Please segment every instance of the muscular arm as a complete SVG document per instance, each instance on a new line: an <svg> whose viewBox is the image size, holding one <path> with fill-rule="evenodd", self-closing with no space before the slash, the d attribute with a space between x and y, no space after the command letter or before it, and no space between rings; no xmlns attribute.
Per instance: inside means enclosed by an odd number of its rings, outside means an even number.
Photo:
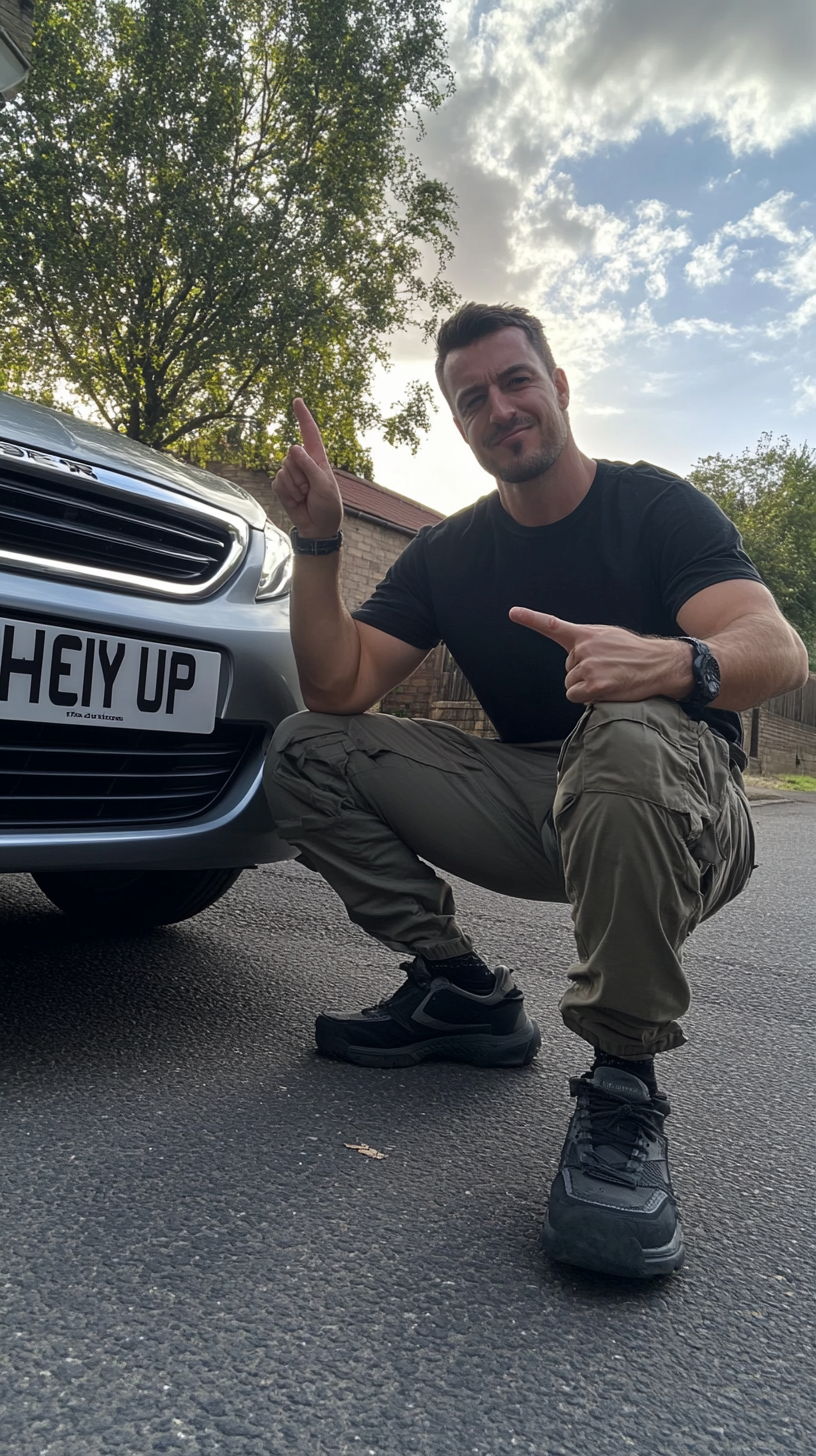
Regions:
<svg viewBox="0 0 816 1456"><path fill-rule="evenodd" d="M722 688L713 706L738 711L756 706L769 698L802 685L808 677L807 650L798 635L781 614L770 592L758 582L735 580L708 587L689 599L678 612L677 620L684 633L707 642L721 667Z"/></svg>
<svg viewBox="0 0 816 1456"><path fill-rule="evenodd" d="M291 628L293 647L304 701L310 710L340 714L354 714L366 711L393 687L410 675L427 653L351 617L341 598L339 587L339 552L324 556L296 555L291 596ZM317 425L302 400L296 400L295 409L305 446L294 446L275 479L274 488L302 539L326 539L337 534L343 519L342 501Z"/></svg>
<svg viewBox="0 0 816 1456"><path fill-rule="evenodd" d="M328 557L296 557L292 588L291 611L292 640L304 704L313 711L341 714L363 713L373 706L385 693L408 677L426 656L426 652L352 618L341 599L339 589L339 554Z"/></svg>
<svg viewBox="0 0 816 1456"><path fill-rule="evenodd" d="M734 579L708 587L691 597L678 612L677 621L683 632L706 642L719 662L723 687L711 706L739 711L756 705L777 694L799 686L807 679L808 665L806 648L792 627L784 620L769 591L758 582ZM682 701L693 689L692 648L671 638L642 636L613 626L575 624L524 608L512 608L511 619L559 642L567 651L565 688L569 701L580 703L611 701L640 701L652 696L665 696Z"/></svg>

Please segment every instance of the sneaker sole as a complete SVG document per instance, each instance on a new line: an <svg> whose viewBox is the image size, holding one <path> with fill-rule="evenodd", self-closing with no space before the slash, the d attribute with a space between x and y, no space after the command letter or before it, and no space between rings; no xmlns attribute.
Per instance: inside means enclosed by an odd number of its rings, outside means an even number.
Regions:
<svg viewBox="0 0 816 1456"><path fill-rule="evenodd" d="M386 1069L410 1067L431 1060L445 1060L487 1067L520 1067L528 1065L535 1057L541 1045L541 1035L537 1024L530 1020L526 1028L512 1035L499 1038L483 1034L470 1036L459 1034L449 1037L438 1037L404 1047L385 1050L351 1045L340 1036L332 1036L329 1030L318 1026L316 1037L318 1050L325 1055L348 1061L361 1066Z"/></svg>
<svg viewBox="0 0 816 1456"><path fill-rule="evenodd" d="M667 1275L679 1269L684 1261L684 1244L681 1226L678 1222L674 1236L668 1244L655 1248L644 1248L634 1235L616 1239L614 1249L610 1249L608 1240L599 1233L598 1240L567 1238L553 1229L547 1217L541 1236L541 1247L552 1260L599 1273L623 1278L646 1279Z"/></svg>

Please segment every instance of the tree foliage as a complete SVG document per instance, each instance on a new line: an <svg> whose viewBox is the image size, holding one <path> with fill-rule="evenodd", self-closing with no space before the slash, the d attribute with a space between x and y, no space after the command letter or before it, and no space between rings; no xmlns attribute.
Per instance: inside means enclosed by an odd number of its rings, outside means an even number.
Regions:
<svg viewBox="0 0 816 1456"><path fill-rule="evenodd" d="M423 108L436 108L450 89L439 0L38 0L33 66L27 85L0 115L0 386L49 402L84 404L111 427L156 447L176 449L196 459L230 458L259 464L280 455L291 433L290 399L301 391L316 409L335 462L364 471L370 464L359 440L365 430L377 425L391 442L415 443L428 422L429 395L419 386L385 419L372 402L371 383L392 331L422 319L427 330L453 296L442 275L453 224L451 194L423 173L406 141Z"/></svg>
<svg viewBox="0 0 816 1456"><path fill-rule="evenodd" d="M701 458L689 475L690 481L714 499L739 530L747 550L786 617L794 625L809 647L812 662L816 654L816 452L805 445L794 447L785 436L776 440L767 432L760 437L756 449L729 458L718 455Z"/></svg>

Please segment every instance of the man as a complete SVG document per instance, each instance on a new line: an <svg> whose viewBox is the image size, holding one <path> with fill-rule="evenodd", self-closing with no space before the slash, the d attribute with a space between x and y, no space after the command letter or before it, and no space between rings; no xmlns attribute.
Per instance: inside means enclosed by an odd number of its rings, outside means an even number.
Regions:
<svg viewBox="0 0 816 1456"><path fill-rule="evenodd" d="M689 931L744 889L753 867L753 835L741 779L740 710L804 682L807 654L746 557L736 530L713 503L685 481L651 466L594 461L580 451L569 428L569 388L537 320L520 307L465 305L438 333L437 375L458 430L496 484L495 492L414 538L367 603L350 616L337 589L342 502L315 424L302 401L295 402L304 445L293 447L274 485L294 524L293 642L307 712L286 720L276 734L266 782L280 831L340 894L352 919L387 947L411 955L404 985L373 1009L318 1017L318 1049L368 1067L407 1066L432 1056L500 1067L524 1065L536 1055L541 1037L510 971L486 965L457 921L451 891L430 864L507 895L570 902L578 952L560 1008L566 1025L595 1048L592 1068L570 1083L576 1106L549 1201L542 1244L554 1258L607 1273L640 1277L669 1273L683 1262L683 1241L669 1174L664 1123L670 1104L657 1086L653 1057L685 1041L678 1022L691 1000L680 957ZM440 722L413 722L367 711L411 673L437 641L445 641L501 735L498 742L476 739Z"/></svg>

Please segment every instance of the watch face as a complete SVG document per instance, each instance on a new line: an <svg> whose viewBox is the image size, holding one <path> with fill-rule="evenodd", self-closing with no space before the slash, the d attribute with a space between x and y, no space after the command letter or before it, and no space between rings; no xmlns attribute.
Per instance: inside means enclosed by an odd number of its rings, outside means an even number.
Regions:
<svg viewBox="0 0 816 1456"><path fill-rule="evenodd" d="M707 649L703 654L696 657L693 666L696 685L696 696L706 702L713 700L719 693L721 686L721 678L718 664Z"/></svg>
<svg viewBox="0 0 816 1456"><path fill-rule="evenodd" d="M686 707L705 707L720 694L722 684L719 664L705 643L693 638L682 638L694 648L692 667L694 683L693 692L683 701Z"/></svg>

